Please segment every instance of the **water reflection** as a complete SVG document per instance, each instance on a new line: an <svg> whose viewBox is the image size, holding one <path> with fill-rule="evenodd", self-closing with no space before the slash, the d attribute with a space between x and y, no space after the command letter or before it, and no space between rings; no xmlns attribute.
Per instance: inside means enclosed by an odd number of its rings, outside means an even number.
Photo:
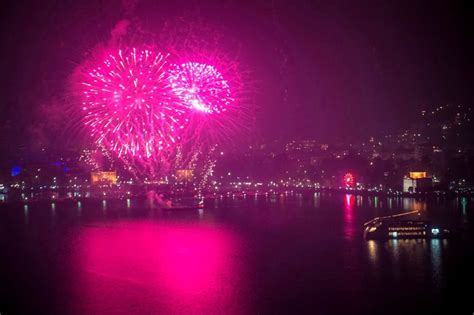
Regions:
<svg viewBox="0 0 474 315"><path fill-rule="evenodd" d="M238 257L240 253L235 236L229 232L208 226L185 224L163 224L147 222L148 223L118 223L113 225L92 227L84 227L74 241L80 248L77 252L77 260L81 263L75 280L77 304L72 307L87 313L140 313L140 304L146 305L148 312L150 305L154 305L154 311L160 313L236 313L243 305L239 299L239 283L242 279L241 268Z"/></svg>
<svg viewBox="0 0 474 315"><path fill-rule="evenodd" d="M362 207L363 205L363 196L359 195L356 198L356 203L357 207Z"/></svg>
<svg viewBox="0 0 474 315"><path fill-rule="evenodd" d="M431 262L432 266L432 276L435 283L439 286L441 282L442 269L441 248L441 243L442 241L438 239L434 239L430 241Z"/></svg>
<svg viewBox="0 0 474 315"><path fill-rule="evenodd" d="M29 209L28 204L25 204L23 208L24 218L24 220L25 224L28 224L29 220Z"/></svg>
<svg viewBox="0 0 474 315"><path fill-rule="evenodd" d="M51 215L50 222L52 226L55 225L56 217L56 203L52 202L54 203L51 203Z"/></svg>
<svg viewBox="0 0 474 315"><path fill-rule="evenodd" d="M298 202L298 206L301 207L303 206L303 198L302 194L297 194L297 197L296 195Z"/></svg>
<svg viewBox="0 0 474 315"><path fill-rule="evenodd" d="M418 276L423 276L423 274L429 272L431 278L432 284L439 287L442 281L442 253L446 248L448 244L448 240L440 240L436 239L430 240L397 240L395 239L384 242L376 241L367 241L367 257L377 277L379 273L386 273L388 269L392 275L397 279L406 276L404 273L408 272ZM427 270L426 266L431 266Z"/></svg>
<svg viewBox="0 0 474 315"><path fill-rule="evenodd" d="M373 240L368 240L370 241L367 241L368 254L370 262L374 265L376 265L378 260L378 247L377 249L378 244L379 243Z"/></svg>
<svg viewBox="0 0 474 315"><path fill-rule="evenodd" d="M313 203L314 201L314 206L315 208L319 208L320 207L320 203L321 195L319 192L315 192L314 194Z"/></svg>
<svg viewBox="0 0 474 315"><path fill-rule="evenodd" d="M415 200L417 199L411 198L403 198L403 208L408 211L426 211L427 207L427 205L425 201Z"/></svg>
<svg viewBox="0 0 474 315"><path fill-rule="evenodd" d="M393 210L402 208L403 210L410 211L425 211L427 208L427 202L423 200L418 200L414 198L408 197L403 198L399 197L391 197L381 198L377 196L370 197L370 195L367 199L368 203L368 207L373 208L385 209L386 208ZM363 206L363 196L356 196L356 203L359 208Z"/></svg>
<svg viewBox="0 0 474 315"><path fill-rule="evenodd" d="M394 210L370 208L367 203L372 198L341 194L316 194L313 198L317 211L306 198L301 209L309 211L298 211L296 198L286 197L285 208L265 200L263 192L258 204L224 197L214 210L209 200L204 210L177 212L147 209L145 199L131 199L130 209L126 200L107 200L107 212L102 212L102 200L82 200L83 217L77 218L79 203L55 201L56 213L51 228L44 228L52 216L51 202L24 204L15 204L0 211L0 224L7 223L13 227L0 270L15 276L1 277L6 292L16 287L23 295L14 307L20 309L26 300L33 308L45 310L46 303L62 314L89 314L222 313L274 314L290 309L295 313L303 313L300 309L294 310L295 305L311 305L313 313L371 313L397 301L412 301L410 305L399 303L402 311L419 305L420 313L431 313L433 303L445 292L468 294L461 287L469 284L471 260L466 261L472 251L471 245L454 241L403 241L389 242L363 241L361 224L374 217L399 212L404 204L404 198L393 198ZM462 209L458 203L452 208L450 199L443 199L441 206L428 199L428 212L436 216L437 210L447 217L459 218ZM337 303L342 308L331 309L327 301L340 301L341 297L346 303ZM467 199L466 212L469 216L472 199ZM356 308L354 303L368 305L367 309ZM380 294L380 288L388 288L388 294ZM278 200L278 196L269 194L268 198ZM458 273L464 276L453 279ZM460 303L461 299L448 301ZM366 302L372 296L378 297Z"/></svg>
<svg viewBox="0 0 474 315"><path fill-rule="evenodd" d="M353 210L355 203L355 196L350 194L346 194L345 196L344 203L344 238L347 240L353 240L356 232L355 226L354 213L353 214L354 208Z"/></svg>
<svg viewBox="0 0 474 315"><path fill-rule="evenodd" d="M463 197L461 200L461 206L463 218L463 223L467 224L468 223L467 208L468 202L466 197Z"/></svg>

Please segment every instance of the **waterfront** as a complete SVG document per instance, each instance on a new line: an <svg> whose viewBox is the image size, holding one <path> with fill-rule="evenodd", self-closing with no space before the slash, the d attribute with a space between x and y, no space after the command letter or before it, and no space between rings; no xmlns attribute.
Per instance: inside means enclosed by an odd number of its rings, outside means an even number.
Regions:
<svg viewBox="0 0 474 315"><path fill-rule="evenodd" d="M0 242L3 252L0 268L0 313L5 314L136 314L140 313L205 314L235 314L316 313L320 314L405 313L429 314L461 307L464 312L472 313L468 289L473 279L473 252L472 199L465 198L416 200L412 198L385 198L324 193L289 194L229 197L206 199L204 209L192 211L165 211L152 207L143 199L93 200L0 205ZM446 240L402 240L385 242L365 241L362 235L362 224L373 217L412 210L423 210L431 220L455 227L462 234L458 238Z"/></svg>

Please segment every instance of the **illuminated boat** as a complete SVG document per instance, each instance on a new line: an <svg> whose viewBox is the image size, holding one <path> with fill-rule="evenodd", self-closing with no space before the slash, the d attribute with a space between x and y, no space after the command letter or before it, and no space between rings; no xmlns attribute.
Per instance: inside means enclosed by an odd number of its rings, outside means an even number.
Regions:
<svg viewBox="0 0 474 315"><path fill-rule="evenodd" d="M400 218L400 217L419 212L417 211L407 213L383 217L377 217L364 224L364 238L367 240L377 240L400 239L438 239L450 237L450 231L449 229L437 226L428 221L420 220L412 220Z"/></svg>

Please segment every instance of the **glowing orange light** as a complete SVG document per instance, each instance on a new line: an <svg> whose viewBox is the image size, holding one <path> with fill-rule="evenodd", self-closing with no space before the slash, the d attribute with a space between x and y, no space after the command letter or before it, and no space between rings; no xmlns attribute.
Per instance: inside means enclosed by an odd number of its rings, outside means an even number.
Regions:
<svg viewBox="0 0 474 315"><path fill-rule="evenodd" d="M100 171L98 172L92 172L91 175L91 180L92 184L116 184L117 182L117 174L115 171L103 172L105 171Z"/></svg>
<svg viewBox="0 0 474 315"><path fill-rule="evenodd" d="M409 177L412 179L419 179L426 178L427 176L427 172L409 172Z"/></svg>

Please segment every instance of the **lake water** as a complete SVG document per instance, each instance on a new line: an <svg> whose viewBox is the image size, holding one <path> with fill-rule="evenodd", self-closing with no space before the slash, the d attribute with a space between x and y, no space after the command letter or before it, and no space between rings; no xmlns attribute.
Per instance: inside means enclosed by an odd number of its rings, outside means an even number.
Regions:
<svg viewBox="0 0 474 315"><path fill-rule="evenodd" d="M207 199L203 210L169 212L153 208L143 199L22 204L0 204L0 314L7 314L330 314L429 314L462 308L452 313L467 314L474 312L474 301L471 296L474 277L474 244L472 200L468 198L418 200L406 198L367 197L339 194L290 194L230 197ZM361 226L372 217L422 209L431 221L455 227L460 233L460 237L447 240L432 240L364 241Z"/></svg>

